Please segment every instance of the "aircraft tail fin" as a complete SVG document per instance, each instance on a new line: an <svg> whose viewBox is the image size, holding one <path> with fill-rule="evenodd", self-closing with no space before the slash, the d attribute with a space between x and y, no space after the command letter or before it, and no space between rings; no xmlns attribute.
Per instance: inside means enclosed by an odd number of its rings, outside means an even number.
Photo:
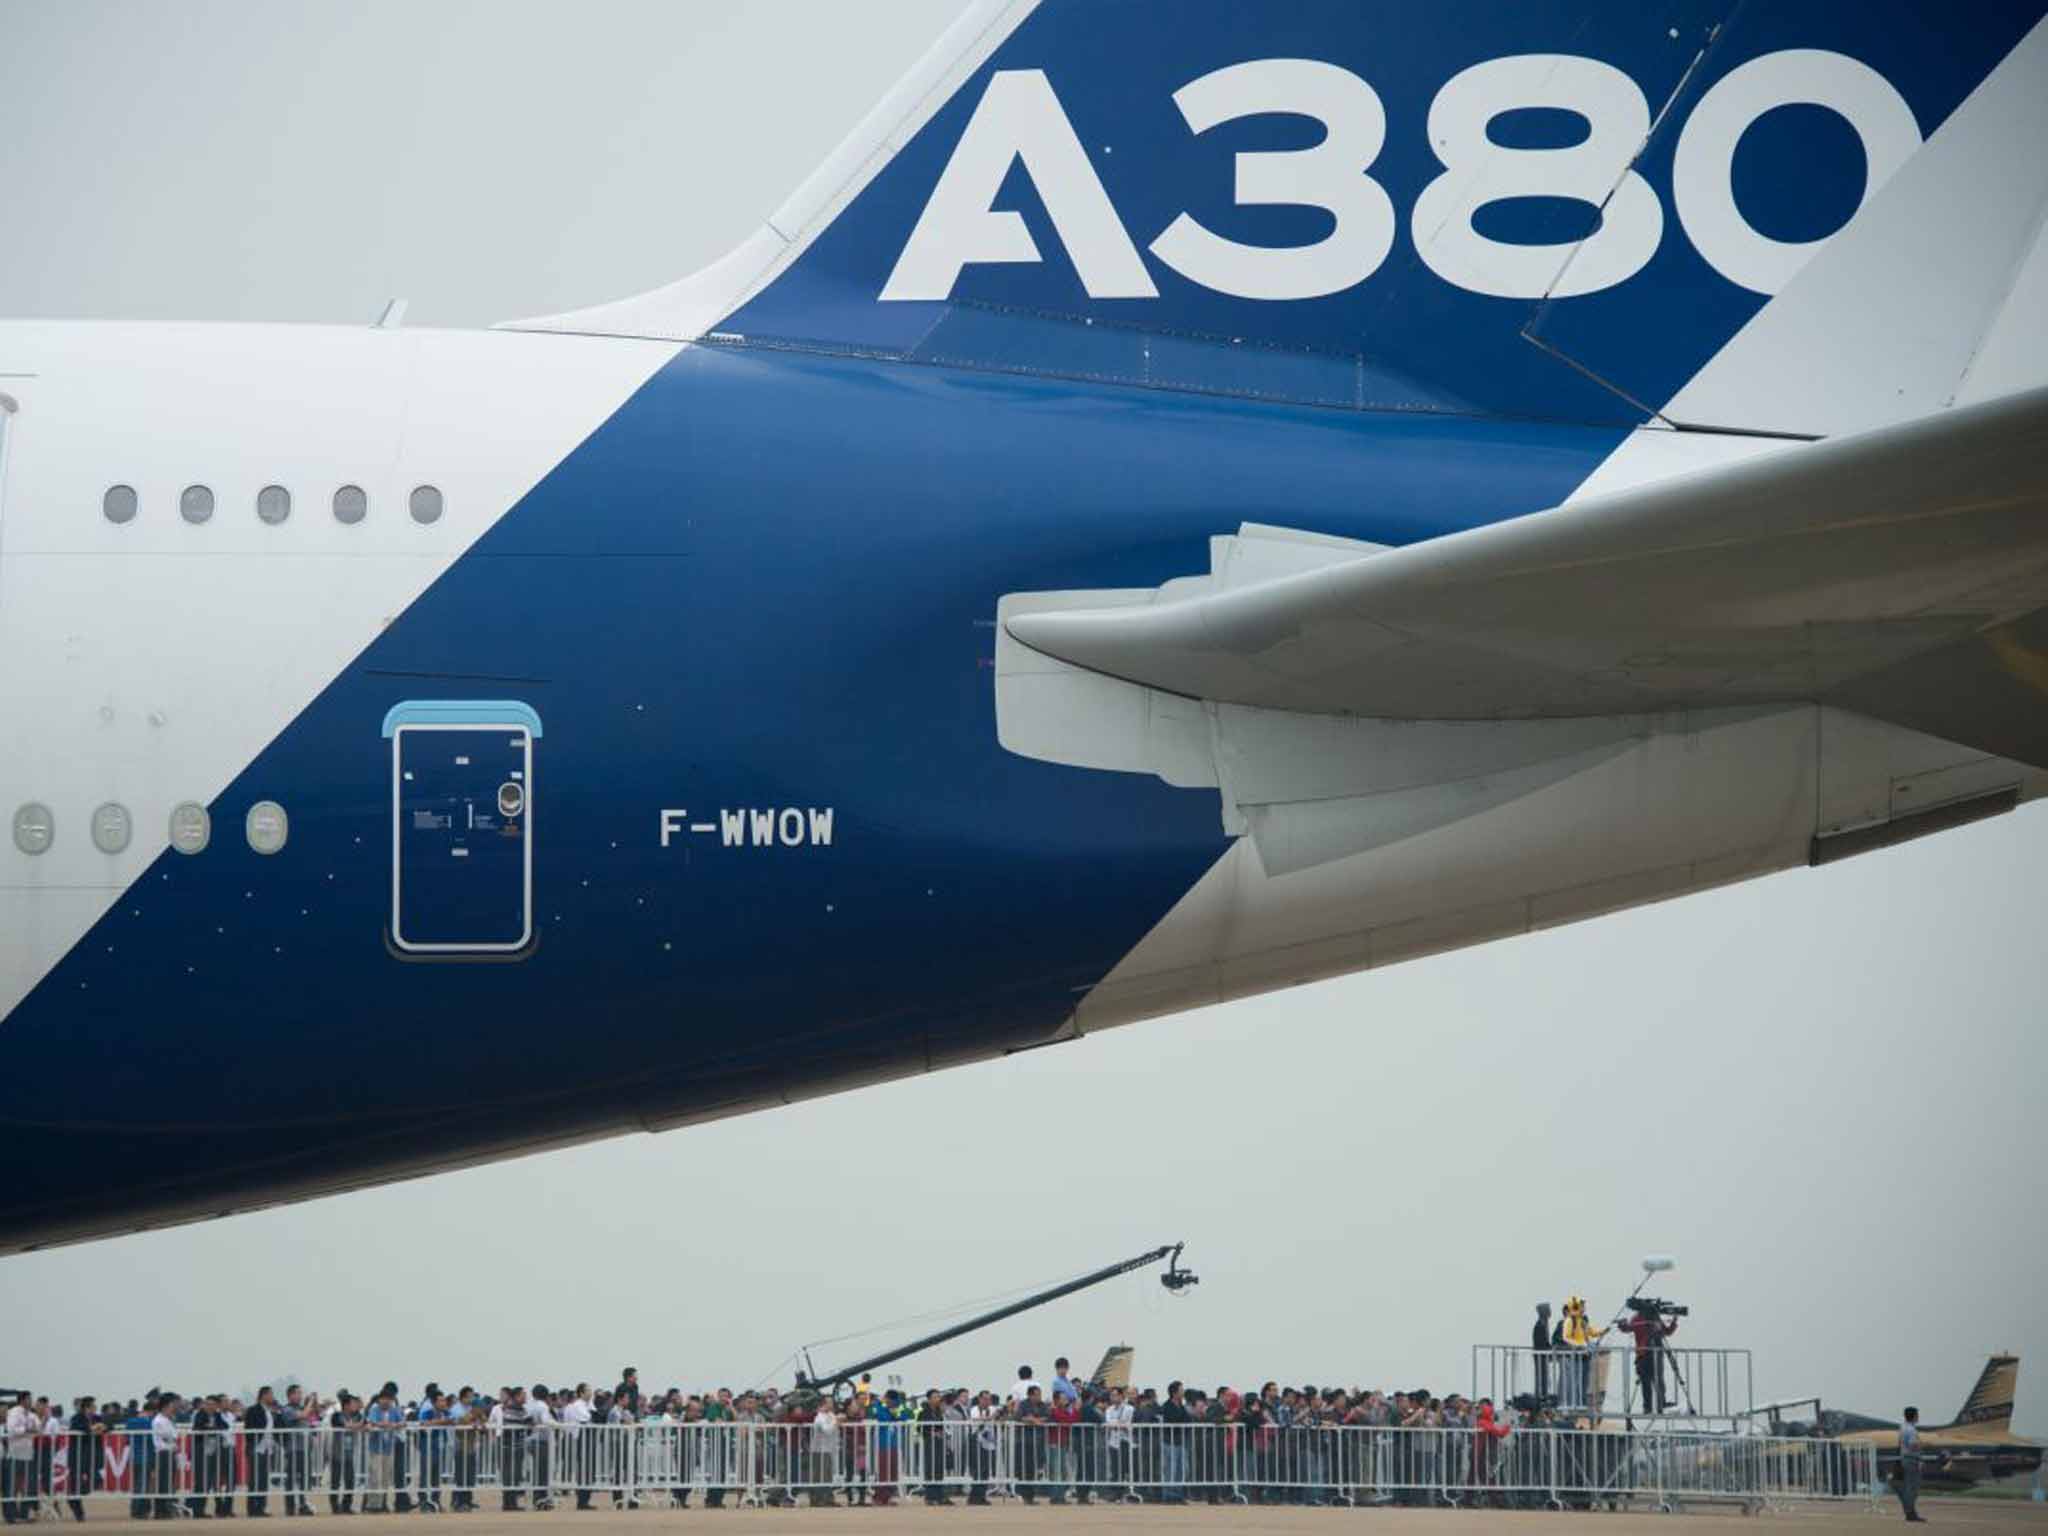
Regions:
<svg viewBox="0 0 2048 1536"><path fill-rule="evenodd" d="M1617 0L1445 0L1424 10L1392 0L1307 0L1249 7L1240 0L976 0L841 148L743 246L702 272L644 296L514 326L773 348L1356 410L1459 413L1633 427L1655 415L1726 430L1805 433L1804 421L1757 420L1749 386L1667 411L1682 389L1841 231L1867 223L1894 175L1920 189L1891 203L1890 256L1824 279L1826 317L1916 358L1910 378L1946 395L2032 368L2048 265L2026 260L2040 226L2038 60L2043 0L1868 0L1856 6ZM1988 83L1996 99L1917 172L1922 147ZM1771 367L1793 399L1817 394L1798 349ZM1901 269L1918 285L1900 305L1871 298ZM1932 281L1951 230L1971 263ZM1869 389L1891 399L1893 375L1864 368ZM1747 350L1783 352L1776 325Z"/></svg>
<svg viewBox="0 0 2048 1536"><path fill-rule="evenodd" d="M1133 1346L1118 1344L1107 1349L1090 1379L1092 1385L1102 1389L1117 1388L1129 1391L1134 1360Z"/></svg>
<svg viewBox="0 0 2048 1536"><path fill-rule="evenodd" d="M2012 1354L1995 1354L1991 1356L1950 1427L1968 1426L1977 1428L2001 1430L2009 1430L2016 1397L2020 1357Z"/></svg>

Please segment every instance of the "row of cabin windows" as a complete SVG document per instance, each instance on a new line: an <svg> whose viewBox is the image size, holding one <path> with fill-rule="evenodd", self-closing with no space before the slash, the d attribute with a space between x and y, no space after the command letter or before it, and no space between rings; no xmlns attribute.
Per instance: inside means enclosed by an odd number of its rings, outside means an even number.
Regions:
<svg viewBox="0 0 2048 1536"><path fill-rule="evenodd" d="M288 839L289 823L282 805L266 799L251 806L245 815L244 830L247 843L256 853L267 855L281 851ZM47 851L55 840L56 820L48 805L32 801L17 808L12 820L13 842L20 853L35 857ZM195 802L182 803L172 810L169 822L169 846L179 854L193 855L205 850L211 839L211 818L207 808ZM92 844L104 854L119 854L127 849L133 833L133 819L127 808L118 802L106 802L97 807L88 821Z"/></svg>
<svg viewBox="0 0 2048 1536"><path fill-rule="evenodd" d="M268 485L258 492L254 509L260 521L274 526L288 520L292 509L292 493L282 485ZM202 524L212 519L216 504L214 491L204 484L189 485L179 494L179 514L187 523ZM368 514L368 494L358 485L343 485L332 494L332 513L338 522L351 525L362 522ZM105 491L102 504L105 520L116 525L130 523L137 515L139 500L134 487L117 483ZM443 493L433 485L415 486L407 500L411 520L423 525L438 522L444 511Z"/></svg>

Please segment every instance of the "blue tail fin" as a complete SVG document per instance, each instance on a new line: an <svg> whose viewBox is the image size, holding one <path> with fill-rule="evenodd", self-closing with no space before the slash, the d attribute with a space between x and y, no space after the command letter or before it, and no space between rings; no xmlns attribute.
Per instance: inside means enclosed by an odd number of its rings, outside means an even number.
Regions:
<svg viewBox="0 0 2048 1536"><path fill-rule="evenodd" d="M1630 425L1670 399L2042 19L2043 0L1787 0L1679 0L1652 8L1627 0L1442 0L1425 8L1393 0L1173 0L985 0L876 125L838 157L828 184L713 284L693 287L699 323L731 340L1366 409L1435 410Z"/></svg>

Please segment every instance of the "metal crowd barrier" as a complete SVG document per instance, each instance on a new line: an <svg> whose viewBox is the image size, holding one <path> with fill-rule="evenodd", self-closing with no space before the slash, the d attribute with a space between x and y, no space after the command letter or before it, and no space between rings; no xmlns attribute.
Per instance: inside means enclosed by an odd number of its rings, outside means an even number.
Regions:
<svg viewBox="0 0 2048 1536"><path fill-rule="evenodd" d="M5 1497L22 1502L128 1504L132 1516L167 1518L232 1511L290 1514L303 1509L397 1511L425 1507L544 1507L601 1501L617 1505L860 1503L917 1499L1275 1503L1670 1509L1711 1499L1762 1509L1809 1501L1879 1498L1875 1447L1820 1438L1538 1427L1425 1429L1322 1424L1066 1424L996 1418L894 1423L696 1422L493 1428L427 1425L178 1433L165 1445L149 1430L50 1437L30 1462L10 1463Z"/></svg>

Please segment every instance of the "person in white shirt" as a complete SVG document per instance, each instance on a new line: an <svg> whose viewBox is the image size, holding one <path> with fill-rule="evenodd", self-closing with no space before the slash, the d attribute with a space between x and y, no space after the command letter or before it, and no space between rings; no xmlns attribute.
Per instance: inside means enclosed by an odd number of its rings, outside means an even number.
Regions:
<svg viewBox="0 0 2048 1536"><path fill-rule="evenodd" d="M168 1394L159 1400L157 1411L151 1421L151 1444L150 1473L153 1497L151 1516L162 1521L179 1517L176 1500L178 1430L173 1416L183 1401L175 1394Z"/></svg>
<svg viewBox="0 0 2048 1536"><path fill-rule="evenodd" d="M1122 1387L1111 1388L1109 1400L1103 1410L1105 1426L1104 1440L1108 1464L1107 1475L1110 1482L1122 1485L1129 1484L1129 1458L1133 1440L1134 1409Z"/></svg>
<svg viewBox="0 0 2048 1536"><path fill-rule="evenodd" d="M38 1397L32 1411L38 1427L36 1450L34 1458L34 1490L37 1498L54 1497L56 1453L65 1444L64 1425L54 1406L47 1398Z"/></svg>
<svg viewBox="0 0 2048 1536"><path fill-rule="evenodd" d="M552 1493L553 1449L556 1425L551 1396L545 1385L537 1383L528 1402L529 1419L532 1426L532 1476L535 1493L534 1509L552 1509L554 1505Z"/></svg>
<svg viewBox="0 0 2048 1536"><path fill-rule="evenodd" d="M990 1391L982 1390L969 1411L970 1439L969 1456L971 1486L967 1504L989 1504L988 1492L997 1458L1003 1409Z"/></svg>
<svg viewBox="0 0 2048 1536"><path fill-rule="evenodd" d="M840 1440L840 1420L832 1398L822 1398L813 1417L808 1446L805 1482L809 1484L809 1502L814 1507L832 1507L833 1487Z"/></svg>
<svg viewBox="0 0 2048 1536"><path fill-rule="evenodd" d="M577 1509L589 1509L592 1490L594 1437L583 1434L584 1427L593 1421L592 1390L588 1383L579 1383L574 1394L559 1408L563 1452L574 1483Z"/></svg>
<svg viewBox="0 0 2048 1536"><path fill-rule="evenodd" d="M1918 1407L1908 1406L1903 1411L1903 1421L1900 1427L1898 1443L1900 1467L1895 1488L1903 1506L1905 1520L1910 1523L1927 1523L1917 1510L1917 1501L1922 1480L1924 1454L1921 1447ZM1945 1455L1942 1460L1946 1466L1948 1459Z"/></svg>
<svg viewBox="0 0 2048 1536"><path fill-rule="evenodd" d="M6 1523L13 1524L29 1519L34 1511L35 1496L33 1487L35 1439L41 1424L25 1394L8 1409L5 1419L5 1438L4 1490L0 1490L0 1504Z"/></svg>
<svg viewBox="0 0 2048 1536"><path fill-rule="evenodd" d="M1019 1366L1017 1379L1013 1384L1010 1395L1010 1401L1013 1406L1021 1404L1026 1400L1031 1390L1037 1385L1033 1378L1033 1369L1028 1365Z"/></svg>

